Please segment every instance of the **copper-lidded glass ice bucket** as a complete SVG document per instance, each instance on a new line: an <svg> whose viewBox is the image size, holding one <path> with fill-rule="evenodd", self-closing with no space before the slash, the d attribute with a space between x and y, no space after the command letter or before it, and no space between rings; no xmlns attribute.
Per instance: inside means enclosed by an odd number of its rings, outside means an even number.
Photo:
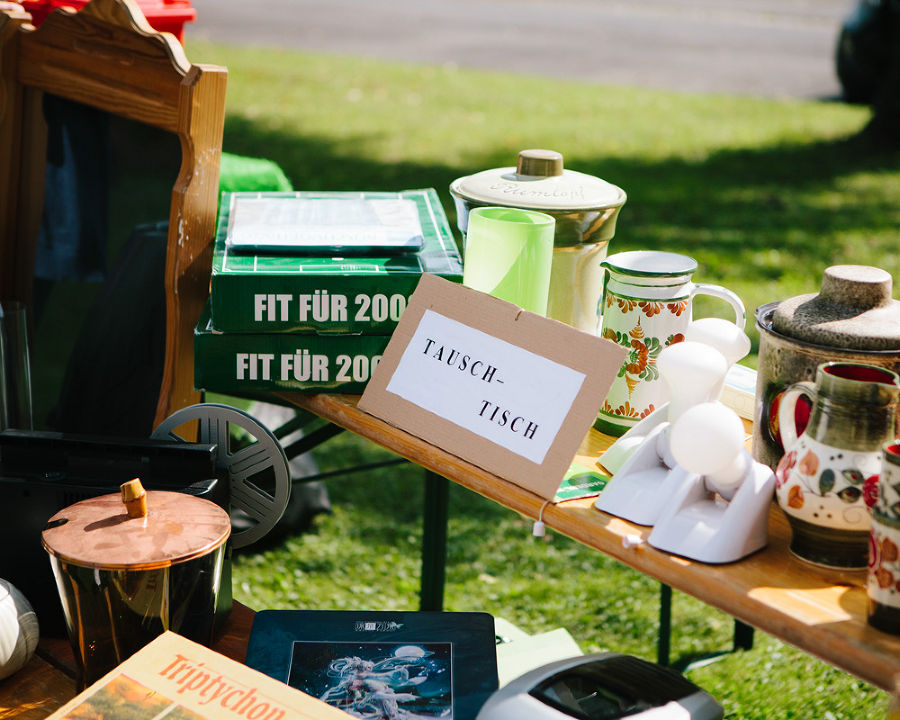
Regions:
<svg viewBox="0 0 900 720"><path fill-rule="evenodd" d="M212 644L216 603L221 581L226 542L231 530L229 514L211 501L181 493L164 491L144 491L138 480L123 484L121 493L86 499L53 515L42 534L42 543L49 554L82 687L94 682L164 631L172 630L202 644Z"/></svg>

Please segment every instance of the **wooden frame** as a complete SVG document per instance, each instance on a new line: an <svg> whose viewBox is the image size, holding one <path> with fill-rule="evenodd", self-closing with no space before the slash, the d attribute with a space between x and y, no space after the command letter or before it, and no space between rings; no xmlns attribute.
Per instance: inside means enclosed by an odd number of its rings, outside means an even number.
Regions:
<svg viewBox="0 0 900 720"><path fill-rule="evenodd" d="M176 410L200 400L193 386L193 329L208 295L218 196L219 167L224 123L227 70L219 66L190 64L174 35L153 31L134 0L93 0L78 13L66 8L52 12L38 29L30 25L30 16L16 3L0 2L0 285L0 300L30 300L37 232L43 205L43 183L46 154L46 128L42 113L42 93L49 93L175 134L180 140L182 155L180 170L172 190L165 272L166 308L166 352L155 425Z"/></svg>

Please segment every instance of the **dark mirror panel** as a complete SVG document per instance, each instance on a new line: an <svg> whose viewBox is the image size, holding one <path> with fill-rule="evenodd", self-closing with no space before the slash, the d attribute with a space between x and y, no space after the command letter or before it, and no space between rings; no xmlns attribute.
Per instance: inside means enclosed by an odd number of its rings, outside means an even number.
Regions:
<svg viewBox="0 0 900 720"><path fill-rule="evenodd" d="M171 191L179 169L181 150L177 136L50 95L43 98L48 130L47 167L44 210L35 261L32 378L35 428L69 432L148 436L151 431L164 358L165 306L163 279Z"/></svg>

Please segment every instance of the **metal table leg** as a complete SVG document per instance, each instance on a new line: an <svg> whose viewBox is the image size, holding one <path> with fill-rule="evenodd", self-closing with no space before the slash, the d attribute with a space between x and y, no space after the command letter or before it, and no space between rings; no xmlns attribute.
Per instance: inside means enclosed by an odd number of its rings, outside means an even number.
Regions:
<svg viewBox="0 0 900 720"><path fill-rule="evenodd" d="M443 598L445 578L449 492L449 480L426 469L424 503L421 582L420 597L420 610L438 611L443 609Z"/></svg>
<svg viewBox="0 0 900 720"><path fill-rule="evenodd" d="M670 662L671 644L671 618L672 588L665 584L660 584L659 632L657 640L657 663L664 666L670 666L680 672L685 672L693 668L703 666L739 650L749 650L753 648L754 632L753 627L735 618L734 623L733 642L731 651L718 651L700 655L683 657L674 662Z"/></svg>
<svg viewBox="0 0 900 720"><path fill-rule="evenodd" d="M657 643L657 663L663 666L668 666L670 661L671 627L671 614L672 592L671 586L661 583L660 588L659 623Z"/></svg>

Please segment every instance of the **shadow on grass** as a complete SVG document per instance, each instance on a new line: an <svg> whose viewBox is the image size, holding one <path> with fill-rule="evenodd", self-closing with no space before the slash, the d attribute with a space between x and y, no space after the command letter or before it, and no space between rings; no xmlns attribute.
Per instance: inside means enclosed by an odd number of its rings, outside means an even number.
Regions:
<svg viewBox="0 0 900 720"><path fill-rule="evenodd" d="M861 135L836 140L767 147L757 150L721 150L695 162L675 157L656 162L640 158L611 157L579 162L578 171L602 177L624 188L630 197L623 211L621 234L627 236L628 243L647 246L671 244L719 253L730 259L746 250L742 239L751 235L756 248L777 247L777 237L795 228L809 238L792 249L814 260L824 259L820 236L848 230L873 230L896 227L896 205L888 198L845 203L836 213L825 212L815 195L830 190L836 178L857 173L876 173L900 168L900 150L876 145ZM272 159L279 163L298 190L392 190L421 187L436 187L444 202L448 217L456 219L447 187L455 178L494 166L514 164L515 158L484 157L484 162L476 167L458 164L385 163L343 153L331 139L262 129L244 118L228 116L224 144L226 151Z"/></svg>

